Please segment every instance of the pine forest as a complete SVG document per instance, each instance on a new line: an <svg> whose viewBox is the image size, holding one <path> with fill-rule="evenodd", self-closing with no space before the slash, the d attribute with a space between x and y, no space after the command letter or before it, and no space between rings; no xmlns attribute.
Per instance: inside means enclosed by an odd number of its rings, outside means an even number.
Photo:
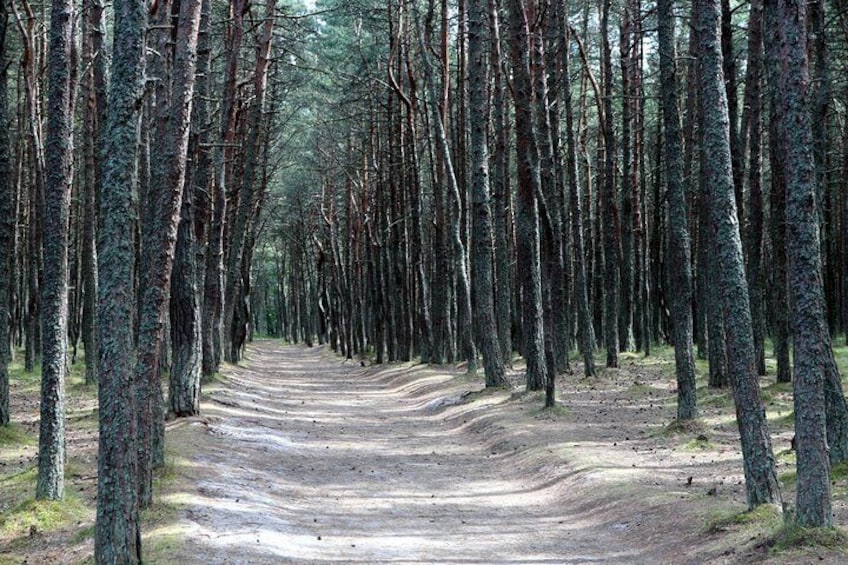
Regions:
<svg viewBox="0 0 848 565"><path fill-rule="evenodd" d="M0 12L0 564L347 563L842 563L848 560L848 412L843 377L848 371L848 0L4 0Z"/></svg>

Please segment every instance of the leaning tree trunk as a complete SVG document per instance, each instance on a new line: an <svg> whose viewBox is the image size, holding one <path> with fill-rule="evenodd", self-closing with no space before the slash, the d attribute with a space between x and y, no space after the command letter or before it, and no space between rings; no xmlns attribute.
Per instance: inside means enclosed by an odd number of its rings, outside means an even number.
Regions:
<svg viewBox="0 0 848 565"><path fill-rule="evenodd" d="M212 219L205 259L204 302L202 317L203 333L203 375L212 376L220 367L223 335L224 289L224 231L227 215L228 162L232 159L235 141L236 93L239 55L244 34L243 19L246 0L237 0L230 4L231 22L228 36L226 74L223 86L219 140L214 151L214 179L212 187Z"/></svg>
<svg viewBox="0 0 848 565"><path fill-rule="evenodd" d="M243 306L243 301L247 299L241 282L242 260L245 253L245 241L254 220L254 211L258 207L257 203L262 197L261 183L257 180L257 169L260 163L260 150L261 131L265 120L263 116L267 89L268 69L274 23L275 0L271 0L267 3L262 38L258 51L254 74L254 98L249 120L249 131L246 142L244 172L239 203L231 236L228 264L226 273L224 298L225 312L223 326L225 334L228 338L227 360L235 364L239 361L244 343L239 337L243 334L243 328L237 327L237 310Z"/></svg>
<svg viewBox="0 0 848 565"><path fill-rule="evenodd" d="M163 463L164 428L162 419L160 371L165 322L170 296L171 279L176 245L180 208L185 180L190 119L193 97L201 0L182 0L177 27L173 77L169 104L159 109L169 114L159 140L155 143L149 197L150 208L142 225L140 258L139 289L141 303L139 323L137 373L141 405L139 417L139 502L143 508L152 503L152 470Z"/></svg>
<svg viewBox="0 0 848 565"><path fill-rule="evenodd" d="M734 352L728 359L735 400L737 421L741 438L748 507L752 509L761 504L780 502L780 495L776 472L776 463L772 448L763 406L760 396L747 285L745 279L741 240L737 215L730 152L729 123L719 44L720 0L699 0L700 6L699 20L696 24L699 30L700 60L699 64L701 100L704 109L703 156L707 165L706 175L711 191L715 231L716 266L725 316L725 326L728 350Z"/></svg>
<svg viewBox="0 0 848 565"><path fill-rule="evenodd" d="M658 0L659 44L664 140L669 226L668 259L671 266L670 281L672 304L672 326L678 394L678 405L677 416L679 420L690 420L696 418L696 388L692 328L692 281L688 219L685 190L683 180L683 157L681 145L680 119L678 112L677 86L675 62L673 0Z"/></svg>
<svg viewBox="0 0 848 565"><path fill-rule="evenodd" d="M809 80L806 47L806 4L795 0L778 0L777 5L778 28L772 31L779 37L771 46L780 48L781 70L779 82L779 130L787 183L786 217L789 267L789 283L794 339L794 373L795 443L797 458L796 522L803 527L831 526L833 522L824 387L829 372L835 371L829 331L827 324L821 266L821 248L818 229L815 164L812 152L813 136L809 107Z"/></svg>
<svg viewBox="0 0 848 565"><path fill-rule="evenodd" d="M64 494L65 436L65 381L67 374L68 268L69 220L73 167L73 47L74 3L70 0L54 0L52 4L48 66L49 79L45 161L46 169L44 201L43 236L44 273L41 290L42 318L42 366L38 474L36 497L40 499L62 499Z"/></svg>
<svg viewBox="0 0 848 565"><path fill-rule="evenodd" d="M454 205L454 217L451 227L455 257L455 266L458 285L457 307L464 313L458 316L461 323L459 330L463 353L468 365L467 371L472 374L476 369L476 350L473 339L470 284L465 256L465 245L463 241L459 218L461 214L461 198L444 124L438 112L438 101L433 72L425 42L424 28L419 13L417 19L420 51L421 50L426 89L429 95L429 103L431 126L435 128L437 147L443 163L449 196Z"/></svg>
<svg viewBox="0 0 848 565"><path fill-rule="evenodd" d="M487 140L487 132L489 120L488 65L486 54L486 43L489 37L487 23L487 0L470 0L468 8L469 92L471 139L472 198L474 219L472 235L473 241L473 264L474 268L473 291L476 298L476 332L483 356L486 386L494 387L507 385L495 318L493 278L493 240L489 185L489 160Z"/></svg>
<svg viewBox="0 0 848 565"><path fill-rule="evenodd" d="M99 434L97 512L94 549L95 563L141 563L141 544L137 479L138 455L136 437L134 320L135 316L135 235L137 167L136 155L139 139L139 100L144 92L145 32L147 25L147 4L142 0L115 0L114 48L104 141L103 191L99 205L98 323L99 391Z"/></svg>

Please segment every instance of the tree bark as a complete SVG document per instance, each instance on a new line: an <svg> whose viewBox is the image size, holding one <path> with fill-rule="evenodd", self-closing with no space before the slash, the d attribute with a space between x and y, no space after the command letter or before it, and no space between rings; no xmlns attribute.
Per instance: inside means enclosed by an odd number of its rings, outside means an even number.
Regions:
<svg viewBox="0 0 848 565"><path fill-rule="evenodd" d="M168 113L168 119L160 121L164 129L156 134L162 136L153 147L150 193L148 200L151 206L142 225L139 291L141 304L139 325L137 375L141 403L139 425L139 502L143 509L152 503L152 470L164 463L164 430L160 375L161 359L166 315L170 299L171 280L176 244L180 208L185 180L190 118L193 99L201 0L181 0L177 27L173 77L169 102L160 106L158 111ZM169 9L166 5L158 9Z"/></svg>
<svg viewBox="0 0 848 565"><path fill-rule="evenodd" d="M474 219L472 232L474 277L472 281L476 304L476 335L482 351L486 386L491 387L506 386L505 371L497 331L494 304L493 271L493 239L489 187L489 161L487 135L489 120L489 81L486 43L489 38L487 0L470 0L468 8L469 94L471 140L472 195Z"/></svg>
<svg viewBox="0 0 848 565"><path fill-rule="evenodd" d="M542 390L548 379L544 352L543 299L542 294L538 196L541 192L538 149L533 125L532 84L529 55L530 47L529 21L533 19L522 0L510 0L510 49L513 72L513 93L515 109L516 146L518 178L517 199L517 230L518 260L522 297L522 330L524 341L523 353L527 364L526 381L528 390Z"/></svg>
<svg viewBox="0 0 848 565"><path fill-rule="evenodd" d="M145 78L145 32L147 25L147 4L141 0L115 0L115 31L111 78L104 141L103 191L99 206L98 252L98 289L99 429L97 512L95 536L95 562L105 564L118 563L135 564L141 562L137 469L138 465L134 335L135 295L135 255L136 185L137 181L136 150L139 140L139 113Z"/></svg>
<svg viewBox="0 0 848 565"><path fill-rule="evenodd" d="M12 359L11 338L10 334L12 303L12 292L14 284L14 253L6 253L6 250L14 250L14 243L16 226L15 189L12 183L12 171L11 150L8 126L8 100L6 51L7 43L8 15L3 9L0 13L0 249L4 250L0 264L0 426L8 426L10 422L9 365Z"/></svg>
<svg viewBox="0 0 848 565"><path fill-rule="evenodd" d="M619 338L618 328L620 281L619 259L620 255L620 231L615 182L615 169L616 143L613 125L612 99L613 95L613 79L610 41L609 36L609 16L611 0L604 0L601 21L601 31L603 70L603 116L602 125L604 144L604 180L602 194L602 213L604 237L604 282L603 286L605 347L607 353L606 364L607 368L618 368Z"/></svg>
<svg viewBox="0 0 848 565"><path fill-rule="evenodd" d="M42 364L38 475L36 497L40 499L62 499L64 494L65 436L65 381L67 373L68 279L69 218L73 168L73 70L72 51L73 47L74 3L70 0L54 0L52 4L48 66L48 114L45 153L46 157L45 208L43 227L44 280L41 288L43 357Z"/></svg>
<svg viewBox="0 0 848 565"><path fill-rule="evenodd" d="M266 6L266 13L254 71L254 98L248 122L249 128L246 144L243 181L231 236L224 290L224 300L225 310L223 327L228 339L227 360L235 364L240 360L245 341L239 338L243 329L236 324L236 313L246 299L241 281L242 262L245 252L245 240L253 222L258 201L262 198L262 191L257 180L257 170L259 166L261 131L265 121L263 116L267 91L268 69L274 25L275 0L269 0Z"/></svg>
<svg viewBox="0 0 848 565"><path fill-rule="evenodd" d="M719 43L720 0L699 0L700 12L698 23L700 51L700 88L704 113L703 157L707 164L707 178L711 191L715 228L716 262L725 318L728 350L734 353L728 360L733 385L737 419L741 439L747 500L750 510L761 504L780 502L780 495L776 472L776 465L762 403L760 398L747 285L745 279L741 240L737 215L731 164L729 123Z"/></svg>
<svg viewBox="0 0 848 565"><path fill-rule="evenodd" d="M693 350L692 321L692 284L689 230L685 191L683 181L683 158L681 146L680 118L678 112L677 86L675 58L673 0L658 0L659 43L662 107L664 130L665 170L669 216L668 260L671 266L670 281L672 304L672 325L678 395L677 420L689 420L697 417L695 370Z"/></svg>
<svg viewBox="0 0 848 565"><path fill-rule="evenodd" d="M571 37L570 29L567 23L567 9L561 6L558 14L561 38L563 45L561 60L562 66L562 82L560 89L565 121L566 181L569 201L575 287L579 349L583 359L585 377L594 376L595 372L594 358L595 334L588 297L588 279L586 267L586 254L582 229L583 207L577 173L577 150L574 131L574 119L571 94L571 82L569 66L570 41Z"/></svg>
<svg viewBox="0 0 848 565"><path fill-rule="evenodd" d="M778 0L777 5L779 28L774 31L780 38L771 45L780 48L781 71L779 82L779 130L787 183L786 217L792 318L794 335L794 373L795 443L797 458L796 522L803 527L831 526L833 521L831 502L829 461L824 388L828 373L835 370L825 310L825 300L821 269L816 190L816 169L812 152L813 134L809 108L809 79L806 47L806 4L795 0Z"/></svg>

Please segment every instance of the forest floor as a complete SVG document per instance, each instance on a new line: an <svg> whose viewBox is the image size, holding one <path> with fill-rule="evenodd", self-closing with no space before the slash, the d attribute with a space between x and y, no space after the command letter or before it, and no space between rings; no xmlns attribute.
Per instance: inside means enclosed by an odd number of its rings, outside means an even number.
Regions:
<svg viewBox="0 0 848 565"><path fill-rule="evenodd" d="M732 399L727 392L698 388L702 420L683 429L668 425L676 414L671 351L662 349L657 357L622 355L622 367L585 380L579 365L558 380L558 408L543 411L541 394L523 392L521 366L510 372L512 390L484 391L481 376L466 376L462 366L429 367L412 363L362 367L359 361L344 361L327 350L260 341L251 346L242 367L226 367L221 377L205 386L200 416L167 423L167 464L157 477L156 504L144 514L144 562L156 564L397 563L844 563L848 558L841 536L786 528L777 508L747 513ZM0 441L0 564L91 563L96 477L96 415L92 391L72 379L70 387L68 501L61 503L32 502L38 386L13 381L14 413L26 415ZM794 501L794 454L791 450L791 386L774 384L767 376L762 384L785 501ZM848 526L848 470L840 467L834 473L835 515L839 526Z"/></svg>

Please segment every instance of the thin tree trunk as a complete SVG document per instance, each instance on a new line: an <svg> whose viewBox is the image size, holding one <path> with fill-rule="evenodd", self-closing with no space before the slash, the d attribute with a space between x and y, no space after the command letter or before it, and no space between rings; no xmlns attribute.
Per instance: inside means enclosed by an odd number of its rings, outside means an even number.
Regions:
<svg viewBox="0 0 848 565"><path fill-rule="evenodd" d="M494 305L493 270L493 240L489 188L489 160L487 138L489 119L489 81L486 43L489 38L487 0L470 0L468 8L469 92L471 136L471 156L473 207L474 220L472 234L473 240L474 294L476 298L476 334L483 353L486 387L506 386L505 371L497 331Z"/></svg>
<svg viewBox="0 0 848 565"><path fill-rule="evenodd" d="M214 175L212 203L212 220L205 260L204 301L202 318L203 332L203 375L210 376L218 371L221 359L223 331L224 291L224 230L227 214L228 164L232 158L235 135L235 121L236 109L235 104L239 55L244 34L243 17L246 0L237 0L230 5L231 20L227 45L226 77L224 82L220 116L219 142L216 146L214 156Z"/></svg>
<svg viewBox="0 0 848 565"><path fill-rule="evenodd" d="M430 97L431 126L435 126L436 143L444 165L449 197L453 198L455 221L452 222L452 234L455 257L455 265L458 284L457 308L462 310L464 314L460 318L461 326L459 330L461 343L463 347L463 354L468 364L467 370L470 374L476 371L476 351L473 340L470 287L465 249L459 222L461 211L461 198L448 144L444 123L438 114L437 97L432 67L426 46L423 24L417 13L417 21L419 36L419 46L421 51L426 88Z"/></svg>
<svg viewBox="0 0 848 565"><path fill-rule="evenodd" d="M46 156L45 211L43 226L44 280L41 288L43 357L42 366L38 474L36 497L40 499L62 499L64 494L65 436L65 381L67 373L68 278L69 221L73 166L73 50L74 3L70 0L53 0L51 12L50 43L48 62L48 114L45 152Z"/></svg>
<svg viewBox="0 0 848 565"><path fill-rule="evenodd" d="M96 250L97 202L102 176L100 153L100 127L105 116L105 91L106 55L104 51L105 25L103 14L105 9L102 0L87 0L84 4L84 18L83 61L87 68L83 79L84 121L83 151L85 162L83 177L84 208L82 258L83 306L82 335L86 353L86 368L85 379L87 384L95 383L98 374L96 337L97 283L97 257Z"/></svg>
<svg viewBox="0 0 848 565"><path fill-rule="evenodd" d="M495 255L495 303L498 333L502 356L505 363L511 366L513 345L511 331L512 321L512 280L510 273L509 225L508 216L510 211L509 198L510 193L509 172L509 131L506 117L507 109L501 48L500 25L497 1L489 0L489 23L491 30L491 40L490 65L492 69L493 81L492 108L494 143L490 180L492 192L493 220Z"/></svg>
<svg viewBox="0 0 848 565"><path fill-rule="evenodd" d="M563 43L562 56L562 82L560 89L565 119L566 180L569 203L574 265L575 287L574 291L576 298L579 349L583 359L585 377L594 376L595 372L594 360L595 334L588 297L588 279L586 269L586 253L584 243L582 224L583 214L580 189L577 176L577 161L573 111L571 95L571 83L569 66L570 58L570 29L566 22L567 12L566 7L560 7L559 16L560 35Z"/></svg>
<svg viewBox="0 0 848 565"><path fill-rule="evenodd" d="M672 304L672 325L678 395L677 420L689 420L697 417L695 370L693 351L692 320L692 284L689 229L685 190L683 183L683 159L678 108L674 37L673 0L659 0L658 11L662 106L664 130L665 167L669 216L668 260L671 265L670 281Z"/></svg>
<svg viewBox="0 0 848 565"><path fill-rule="evenodd" d="M616 144L613 126L612 100L613 96L613 79L611 53L609 37L609 16L611 0L603 0L603 6L601 22L601 30L603 69L603 102L604 174L604 181L602 195L602 210L604 229L604 321L605 345L607 353L606 364L608 368L618 368L619 338L618 324L620 283L619 261L620 251L620 233L615 184L615 164Z"/></svg>
<svg viewBox="0 0 848 565"><path fill-rule="evenodd" d="M253 222L258 200L262 198L262 192L257 181L257 170L259 162L261 131L264 120L265 101L267 91L268 69L274 23L275 0L269 0L266 6L266 12L261 40L254 72L254 98L249 120L250 127L246 141L244 173L239 202L232 231L225 282L224 304L225 308L223 327L227 337L228 350L226 356L228 361L235 363L239 361L244 344L242 340L236 338L241 334L235 323L235 314L244 299L241 278L242 261L245 250L245 239Z"/></svg>
<svg viewBox="0 0 848 565"><path fill-rule="evenodd" d="M0 426L8 426L10 422L9 365L12 359L12 350L10 336L11 309L15 306L12 302L12 291L14 283L14 253L7 253L6 250L14 250L14 243L16 227L15 193L16 189L12 182L12 171L11 150L8 125L8 100L6 52L7 42L8 18L7 12L3 9L0 13L0 249L4 250L0 264Z"/></svg>

